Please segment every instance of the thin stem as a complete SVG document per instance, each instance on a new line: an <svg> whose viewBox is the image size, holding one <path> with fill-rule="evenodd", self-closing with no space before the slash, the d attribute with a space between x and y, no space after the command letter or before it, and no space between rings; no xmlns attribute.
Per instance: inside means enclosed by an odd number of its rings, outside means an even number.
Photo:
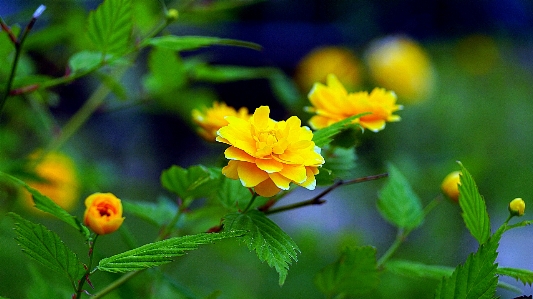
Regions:
<svg viewBox="0 0 533 299"><path fill-rule="evenodd" d="M367 176L350 180L339 180L329 187L311 199L296 203L264 211L266 215L267 214L272 214L294 209L310 205L320 205L327 202L321 198L323 197L340 186L370 181L386 177L388 176L388 173L382 173L382 174Z"/></svg>
<svg viewBox="0 0 533 299"><path fill-rule="evenodd" d="M246 213L252 206L255 200L258 196L258 194L254 192L253 193L252 197L250 201L246 207L242 212L242 213Z"/></svg>
<svg viewBox="0 0 533 299"><path fill-rule="evenodd" d="M90 240L89 253L89 262L87 266L86 271L81 278L78 283L78 285L76 289L76 297L73 297L79 299L81 298L81 294L83 291L83 287L85 283L89 278L89 276L91 273L91 269L93 260L95 243L99 235L97 233L96 235L92 241L92 243Z"/></svg>
<svg viewBox="0 0 533 299"><path fill-rule="evenodd" d="M404 231L403 229L399 229L395 240L388 249L383 255L377 262L377 267L380 267L384 263L393 255L403 242L409 233L409 231Z"/></svg>
<svg viewBox="0 0 533 299"><path fill-rule="evenodd" d="M124 275L110 284L100 291L90 298L93 299L101 298L103 297L123 284L136 275L143 271L144 270L140 270L138 271L130 272Z"/></svg>

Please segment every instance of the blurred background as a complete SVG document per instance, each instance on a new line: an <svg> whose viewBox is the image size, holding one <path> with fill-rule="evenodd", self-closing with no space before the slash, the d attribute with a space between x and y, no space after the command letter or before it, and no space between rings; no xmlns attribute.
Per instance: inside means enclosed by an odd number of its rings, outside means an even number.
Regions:
<svg viewBox="0 0 533 299"><path fill-rule="evenodd" d="M82 199L95 191L112 192L123 199L149 201L169 195L159 184L160 172L175 164L185 167L200 163L207 165L219 163L225 146L209 143L198 137L190 116L191 110L219 101L252 111L260 105L271 105L273 119L283 120L294 114L307 121L311 116L302 109L309 105L306 96L314 82L323 81L328 73L335 73L350 91L370 90L377 86L395 91L404 109L396 113L403 118L378 133L366 131L358 136L356 177L384 172L389 161L402 170L425 205L439 195L442 179L462 162L474 177L487 204L494 231L506 218L508 201L521 196L529 206L533 197L533 38L533 2L528 0L406 1L319 1L185 0L164 2L168 8L178 8L180 18L163 32L179 35L203 35L244 40L261 44L262 50L218 46L185 53L179 59L202 66L240 66L245 75L219 76L208 67L183 81L177 74L175 83L153 84L157 55L146 50L120 80L124 86L125 96L113 95L61 149L74 161L80 182L79 201L72 210L77 216L83 213ZM313 274L337 259L344 245L374 245L379 257L394 240L395 231L379 214L374 205L383 180L340 188L326 197L328 203L275 215L271 218L292 236L302 251L298 262L292 265L284 287L277 286L277 274L243 246L229 241L205 247L163 268L186 295L203 297L220 290L220 298L322 298L313 283ZM48 6L26 43L27 51L21 63L21 72L57 77L64 76L70 55L85 48L85 17L101 2L66 0L16 1L0 0L0 15L8 24L24 26L39 4ZM24 158L47 144L57 131L83 104L99 84L97 76L89 76L46 92L9 100L0 123L0 170L8 168L8 162ZM397 252L398 258L454 267L478 247L464 226L458 205L444 199ZM0 295L21 299L25 295L24 283L34 270L45 274L46 270L21 254L13 238L12 221L3 215L12 209L56 229L75 249L80 240L68 240L69 230L47 218L24 211L24 204L13 201L12 190L1 192L2 218L0 225ZM533 257L530 253L533 231L528 227L509 231L502 238L498 260L502 267L522 267L533 271ZM432 298L437 281L407 278L385 273L373 298ZM158 229L130 216L125 230L142 234L103 237L114 245L103 250L102 257L128 249L125 239L132 238L140 244L152 241ZM137 34L144 34L164 17L161 1L133 0ZM145 277L140 276L114 296L121 299L134 295ZM154 298L180 297L162 284L154 286ZM285 203L310 198L316 193L301 189L284 199ZM117 276L99 272L92 282L101 287ZM217 225L216 219L197 220L196 230ZM532 290L515 281L503 279L530 294ZM502 299L521 295L499 289ZM2 60L0 73L4 81L8 65Z"/></svg>

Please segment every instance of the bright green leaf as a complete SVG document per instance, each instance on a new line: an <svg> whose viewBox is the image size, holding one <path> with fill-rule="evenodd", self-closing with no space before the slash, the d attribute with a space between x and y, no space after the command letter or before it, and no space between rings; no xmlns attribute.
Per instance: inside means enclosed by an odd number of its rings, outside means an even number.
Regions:
<svg viewBox="0 0 533 299"><path fill-rule="evenodd" d="M88 239L90 235L90 232L87 227L82 224L76 217L70 214L65 210L58 205L48 197L43 195L37 190L31 187L24 182L14 177L4 173L0 172L0 176L4 176L4 177L25 188L32 194L33 199L36 208L42 211L49 213L54 216L73 227L79 231Z"/></svg>
<svg viewBox="0 0 533 299"><path fill-rule="evenodd" d="M221 65L213 66L203 64L205 65L200 65L192 69L192 77L196 80L201 81L212 82L216 83L234 81L254 79L261 78L267 78L273 70L272 68L264 68L237 66L227 66Z"/></svg>
<svg viewBox="0 0 533 299"><path fill-rule="evenodd" d="M220 185L217 189L216 193L216 197L225 208L232 210L243 209L248 203L251 199L252 195L248 189L249 188L244 187L240 181L222 177L221 180Z"/></svg>
<svg viewBox="0 0 533 299"><path fill-rule="evenodd" d="M104 54L122 54L127 51L130 45L130 40L133 27L131 0L105 0L98 8L90 13L88 20L88 27L87 32L89 37L97 49Z"/></svg>
<svg viewBox="0 0 533 299"><path fill-rule="evenodd" d="M469 255L465 263L458 266L454 271L452 276L443 278L436 289L435 299L484 299L495 298L495 292L498 282L496 257L500 239L504 229L500 228L492 237L488 239L486 243L481 244L477 252Z"/></svg>
<svg viewBox="0 0 533 299"><path fill-rule="evenodd" d="M24 252L38 262L52 270L65 274L69 279L71 283L76 284L85 271L82 265L75 254L62 242L59 236L42 225L33 223L14 213L8 213L15 220L15 230L17 234L16 239Z"/></svg>
<svg viewBox="0 0 533 299"><path fill-rule="evenodd" d="M210 169L201 165L196 165L186 169L175 165L162 172L161 179L162 185L168 190L175 193L180 196L183 200L188 199L195 199L205 197L215 192L221 176L222 175L220 169Z"/></svg>
<svg viewBox="0 0 533 299"><path fill-rule="evenodd" d="M226 215L224 221L224 228L231 229L244 230L249 232L244 236L243 240L250 250L254 250L261 261L266 261L270 267L274 267L279 274L279 284L283 285L287 276L289 267L293 260L297 262L297 254L300 250L294 241L278 226L262 213L256 210L251 210L246 213L234 213Z"/></svg>
<svg viewBox="0 0 533 299"><path fill-rule="evenodd" d="M163 48L155 48L151 50L148 61L148 65L150 72L144 79L143 83L147 90L153 93L157 94L171 90L181 88L187 84L187 77L185 65L179 56L174 51Z"/></svg>
<svg viewBox="0 0 533 299"><path fill-rule="evenodd" d="M318 288L326 297L331 298L336 295L344 295L359 296L367 294L378 286L379 282L379 275L377 267L376 254L376 248L369 246L363 246L365 247L345 248L337 261L327 266L317 273L314 280L315 284Z"/></svg>
<svg viewBox="0 0 533 299"><path fill-rule="evenodd" d="M93 70L99 67L104 61L104 55L100 52L83 51L73 54L69 60L69 66L71 74Z"/></svg>
<svg viewBox="0 0 533 299"><path fill-rule="evenodd" d="M99 264L97 268L102 271L119 273L135 271L158 266L171 262L176 257L184 255L187 251L197 249L199 245L208 244L214 241L229 238L238 237L243 235L247 232L240 230L233 230L216 233L203 233L195 235L191 235L180 237L176 237L153 243L150 243L134 249L100 260Z"/></svg>
<svg viewBox="0 0 533 299"><path fill-rule="evenodd" d="M521 281L524 285L528 284L531 286L533 283L533 271L528 270L524 269L512 268L499 268L495 271L500 275L503 275L515 278L516 279Z"/></svg>
<svg viewBox="0 0 533 299"><path fill-rule="evenodd" d="M421 201L412 188L407 180L397 168L390 163L388 169L389 175L389 179L383 188L379 191L377 205L378 209L384 218L391 223L401 228L413 229L419 226L422 222L424 216Z"/></svg>
<svg viewBox="0 0 533 299"><path fill-rule="evenodd" d="M188 51L210 46L217 45L233 46L244 47L257 50L261 49L260 45L250 42L231 39L227 39L215 37L197 36L182 36L166 35L168 36L156 37L149 39L144 43L147 45L151 45L155 47L170 49L174 51Z"/></svg>
<svg viewBox="0 0 533 299"><path fill-rule="evenodd" d="M462 216L467 228L480 244L485 243L490 236L491 230L489 217L484 199L482 197L479 192L476 184L470 173L468 171L460 162L461 172L459 188L459 204L462 210Z"/></svg>
<svg viewBox="0 0 533 299"><path fill-rule="evenodd" d="M428 265L413 261L401 260L390 260L385 263L385 268L389 271L396 274L416 278L428 278L438 280L440 280L444 277L450 277L455 269L451 267L444 266L438 265Z"/></svg>
<svg viewBox="0 0 533 299"><path fill-rule="evenodd" d="M324 150L322 154L323 154L325 161L324 167L332 171L335 178L345 179L353 177L356 166L356 156L354 148L333 147L333 148Z"/></svg>
<svg viewBox="0 0 533 299"><path fill-rule="evenodd" d="M175 215L178 208L176 204L165 198L160 198L156 203L150 202L131 201L122 199L123 208L125 213L132 214L139 218L149 222L157 227L161 227L166 224L168 224Z"/></svg>
<svg viewBox="0 0 533 299"><path fill-rule="evenodd" d="M356 119L369 113L363 113L361 114L355 115L347 118L322 129L315 131L313 135L313 140L318 147L323 147L327 145L333 141L333 137L349 127L350 124Z"/></svg>

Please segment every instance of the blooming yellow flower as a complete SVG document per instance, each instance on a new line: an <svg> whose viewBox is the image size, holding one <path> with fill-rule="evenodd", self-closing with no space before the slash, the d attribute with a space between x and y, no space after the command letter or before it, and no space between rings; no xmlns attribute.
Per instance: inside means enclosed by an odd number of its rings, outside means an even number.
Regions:
<svg viewBox="0 0 533 299"><path fill-rule="evenodd" d="M383 38L372 43L366 54L369 71L372 78L377 84L384 87L395 91L402 100L408 103L415 103L430 96L434 87L434 73L429 56L419 44L413 40L409 38L401 36L391 36Z"/></svg>
<svg viewBox="0 0 533 299"><path fill-rule="evenodd" d="M396 105L396 96L394 92L380 88L376 88L369 94L365 92L348 93L344 87L334 75L330 74L327 78L327 86L320 83L315 84L309 94L308 97L313 107L306 107L306 110L317 114L309 120L310 126L314 129L321 129L351 116L369 112L370 114L363 116L353 121L359 123L362 127L375 132L382 130L385 126L386 122L399 121L401 117L392 114L403 107L400 105Z"/></svg>
<svg viewBox="0 0 533 299"><path fill-rule="evenodd" d="M521 198L515 198L509 203L509 207L508 208L510 212L513 216L521 216L524 214L525 210L525 201Z"/></svg>
<svg viewBox="0 0 533 299"><path fill-rule="evenodd" d="M242 107L237 111L232 107L228 106L224 103L213 102L213 107L205 109L202 111L195 109L192 112L193 121L200 126L197 131L199 135L208 141L215 141L217 135L217 131L222 127L227 125L228 121L224 118L227 116L234 116L243 119L248 119L250 116L246 107Z"/></svg>
<svg viewBox="0 0 533 299"><path fill-rule="evenodd" d="M307 91L312 87L315 82L320 82L325 83L327 75L331 73L336 75L340 82L351 89L361 85L362 78L361 71L362 67L360 62L352 51L347 48L336 46L327 46L314 49L303 58L298 64L295 71L295 81L301 91Z"/></svg>
<svg viewBox="0 0 533 299"><path fill-rule="evenodd" d="M27 184L31 187L38 190L42 194L48 197L64 209L68 211L72 210L75 206L79 198L80 188L75 165L71 158L61 153L54 152L48 154L39 161L35 168L35 174L43 181L28 181ZM27 205L31 207L33 203L30 193L26 191L25 194ZM41 152L34 152L29 159L37 159Z"/></svg>
<svg viewBox="0 0 533 299"><path fill-rule="evenodd" d="M84 214L84 223L96 233L102 235L111 233L117 230L122 224L125 218L122 217L122 205L120 199L111 193L96 193L89 196L85 201L86 210Z"/></svg>
<svg viewBox="0 0 533 299"><path fill-rule="evenodd" d="M444 194L453 201L458 202L459 198L459 192L460 178L461 172L459 171L455 171L450 173L444 178L444 179L441 185L441 189Z"/></svg>
<svg viewBox="0 0 533 299"><path fill-rule="evenodd" d="M315 175L319 172L318 168L325 162L320 153L320 148L316 147L312 140L313 134L309 128L301 126L301 121L298 117L293 116L286 120L277 122L269 118L270 110L268 106L261 106L255 110L254 114L247 120L233 116L226 117L229 124L218 131L217 141L231 145L225 151L225 157L231 161L222 170L223 174L232 179L240 179L243 186L254 189L257 194L266 197L272 197L282 190L288 190L291 181L310 190L314 189L316 185Z"/></svg>

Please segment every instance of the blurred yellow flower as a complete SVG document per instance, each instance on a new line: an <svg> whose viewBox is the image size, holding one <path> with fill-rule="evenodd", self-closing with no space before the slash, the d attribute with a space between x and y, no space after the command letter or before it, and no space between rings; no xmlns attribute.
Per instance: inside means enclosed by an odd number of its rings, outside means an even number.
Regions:
<svg viewBox="0 0 533 299"><path fill-rule="evenodd" d="M301 120L294 115L285 121L274 121L269 117L270 111L269 106L262 106L256 109L252 117L247 120L233 116L227 117L229 124L218 131L217 141L230 145L225 152L225 157L231 161L222 170L223 174L232 179L240 179L243 186L254 189L257 194L266 197L272 197L282 190L288 190L291 182L295 183L310 190L314 189L316 185L315 175L319 172L318 168L325 162L320 153L320 148L316 147L312 140L313 134L309 128L301 126Z"/></svg>
<svg viewBox="0 0 533 299"><path fill-rule="evenodd" d="M326 46L314 49L301 60L297 66L295 73L295 82L302 91L306 92L312 87L315 82L320 82L325 83L327 75L331 73L336 75L340 82L341 82L351 90L361 85L362 77L361 64L353 52L346 48L337 46Z"/></svg>
<svg viewBox="0 0 533 299"><path fill-rule="evenodd" d="M387 122L400 121L399 115L393 115L394 112L402 109L402 105L396 105L396 96L394 92L380 88L376 88L369 94L365 92L348 93L347 91L335 75L331 74L327 76L327 86L317 82L313 87L308 96L313 107L306 107L306 111L316 113L309 121L310 126L314 129L321 129L351 116L368 112L372 113L354 120L354 123L359 123L362 127L375 132L382 130Z"/></svg>
<svg viewBox="0 0 533 299"><path fill-rule="evenodd" d="M197 130L198 134L207 141L215 141L217 135L217 131L222 127L227 125L228 121L224 118L227 116L232 116L247 120L250 116L246 107L241 107L238 111L224 103L213 102L213 107L204 109L201 111L197 109L193 109L192 114L193 121L199 126Z"/></svg>
<svg viewBox="0 0 533 299"><path fill-rule="evenodd" d="M95 193L86 198L85 202L86 210L84 214L84 224L86 225L97 234L102 235L111 233L117 230L122 224L125 218L122 215L123 208L122 207L121 200L111 193Z"/></svg>
<svg viewBox="0 0 533 299"><path fill-rule="evenodd" d="M449 198L455 202L458 202L459 198L459 192L460 178L461 172L459 171L456 171L449 173L444 179L441 185L441 189L444 194Z"/></svg>
<svg viewBox="0 0 533 299"><path fill-rule="evenodd" d="M373 80L379 85L395 91L402 101L409 103L415 103L425 99L431 95L434 87L434 73L429 56L420 45L410 38L399 36L391 36L383 38L372 43L367 52L366 56L370 74Z"/></svg>
<svg viewBox="0 0 533 299"><path fill-rule="evenodd" d="M525 201L521 198L515 198L509 203L509 207L508 208L512 216L521 216L524 214L525 210Z"/></svg>
<svg viewBox="0 0 533 299"><path fill-rule="evenodd" d="M80 193L80 188L75 165L71 158L61 153L53 152L48 154L39 161L38 161L35 167L35 174L42 180L36 181L28 181L27 184L52 200L64 209L68 211L73 210L78 201ZM33 206L33 201L29 192L24 191L28 208ZM40 155L40 151L30 155L30 159L36 160Z"/></svg>

